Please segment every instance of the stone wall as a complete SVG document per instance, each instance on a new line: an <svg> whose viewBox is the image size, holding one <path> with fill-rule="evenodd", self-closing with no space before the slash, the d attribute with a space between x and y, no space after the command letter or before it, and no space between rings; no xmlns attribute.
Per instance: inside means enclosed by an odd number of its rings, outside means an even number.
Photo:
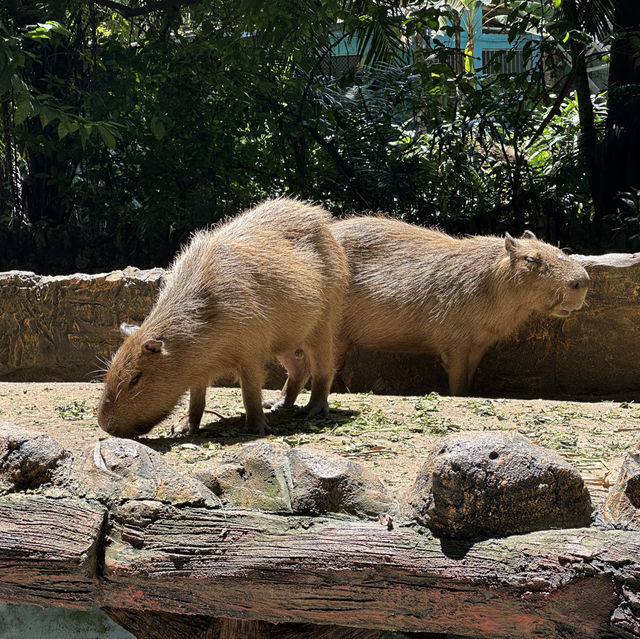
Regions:
<svg viewBox="0 0 640 639"><path fill-rule="evenodd" d="M0 274L0 381L88 381L96 376L95 371L103 366L99 358L109 358L122 341L118 328L121 321L141 322L150 310L164 271L160 269L142 271L131 267L121 271L98 275L76 274L65 276L40 276L30 272L14 271Z"/></svg>
<svg viewBox="0 0 640 639"><path fill-rule="evenodd" d="M510 340L496 346L485 355L478 370L474 391L477 395L496 396L550 397L595 395L640 398L640 255L611 254L597 257L577 256L593 279L585 308L566 319L533 320ZM39 276L32 273L15 271L0 274L0 381L89 381L102 366L98 358L109 358L121 341L118 327L121 321L140 323L151 307L163 274L161 268L143 271L130 267L124 270L100 275ZM446 390L446 377L437 359L429 355L362 352L350 353L342 374L343 386L354 392L371 390L377 393L418 394ZM283 381L282 372L273 366L269 386L278 387Z"/></svg>

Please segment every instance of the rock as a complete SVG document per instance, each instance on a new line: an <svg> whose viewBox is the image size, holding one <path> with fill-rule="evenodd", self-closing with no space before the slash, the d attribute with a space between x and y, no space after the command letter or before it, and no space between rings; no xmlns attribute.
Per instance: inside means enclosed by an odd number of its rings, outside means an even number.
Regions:
<svg viewBox="0 0 640 639"><path fill-rule="evenodd" d="M395 511L395 502L379 480L356 463L336 455L319 454L302 448L290 448L272 443L264 442L247 446L240 451L227 456L223 463L195 476L223 500L234 505L271 512L313 515L331 512L355 515L361 517L376 518L380 515Z"/></svg>
<svg viewBox="0 0 640 639"><path fill-rule="evenodd" d="M361 517L377 518L379 514L383 514L395 510L395 502L383 485L373 474L362 468L359 464L336 455L319 454L302 448L294 448L288 453L293 487L291 499L293 511L299 514L317 515L330 512L351 514Z"/></svg>
<svg viewBox="0 0 640 639"><path fill-rule="evenodd" d="M205 471L201 471L194 476L200 480L216 495L238 506L245 508L253 508L269 512L282 513L292 513L290 493L291 481L286 446L267 442L262 442L257 444L243 447L240 451L226 455L222 464Z"/></svg>
<svg viewBox="0 0 640 639"><path fill-rule="evenodd" d="M177 506L182 505L218 507L220 502L202 483L195 479L181 474L164 461L158 453L136 441L124 439L110 438L98 443L87 451L86 455L78 465L74 479L70 488L76 495L95 499L108 505L117 504L126 500L149 500L167 503Z"/></svg>
<svg viewBox="0 0 640 639"><path fill-rule="evenodd" d="M18 427L8 422L0 422L0 494L38 488L44 485L62 481L67 473L72 459L71 454L49 435Z"/></svg>
<svg viewBox="0 0 640 639"><path fill-rule="evenodd" d="M610 488L604 509L604 519L617 527L629 530L640 530L640 444L637 444L629 453L622 466L617 481Z"/></svg>
<svg viewBox="0 0 640 639"><path fill-rule="evenodd" d="M415 518L439 537L458 538L486 538L553 528L589 526L592 507L589 493L579 473L557 454L533 444L517 433L497 432L480 433L458 433L445 437L434 449L426 461L408 495L408 500Z"/></svg>

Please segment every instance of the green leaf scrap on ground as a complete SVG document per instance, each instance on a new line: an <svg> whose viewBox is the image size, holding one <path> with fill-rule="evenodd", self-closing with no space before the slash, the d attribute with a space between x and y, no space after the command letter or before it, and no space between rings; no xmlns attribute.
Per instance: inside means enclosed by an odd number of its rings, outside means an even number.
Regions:
<svg viewBox="0 0 640 639"><path fill-rule="evenodd" d="M419 412L437 412L439 408L442 401L442 398L437 392L433 392L425 396L418 398L415 404L415 410Z"/></svg>
<svg viewBox="0 0 640 639"><path fill-rule="evenodd" d="M94 412L91 408L87 406L85 400L74 400L66 405L55 407L62 419L71 421L86 420L94 419Z"/></svg>
<svg viewBox="0 0 640 639"><path fill-rule="evenodd" d="M490 416L502 418L497 411L495 406L491 400L487 399L481 399L477 400L470 400L466 402L466 406L475 414L479 416Z"/></svg>

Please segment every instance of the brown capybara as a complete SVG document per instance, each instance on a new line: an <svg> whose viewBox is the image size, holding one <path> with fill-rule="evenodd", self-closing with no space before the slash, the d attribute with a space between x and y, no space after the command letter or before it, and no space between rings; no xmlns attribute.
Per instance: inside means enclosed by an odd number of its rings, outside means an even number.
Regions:
<svg viewBox="0 0 640 639"><path fill-rule="evenodd" d="M139 329L124 325L123 331L129 333L108 368L98 409L98 422L105 431L118 437L135 437L145 433L167 416L185 390L190 389L189 419L182 432L197 433L205 404L206 387L215 379L233 373L239 378L248 429L263 434L267 425L261 403L261 391L265 375L265 364L276 355L290 374L283 395L296 397L310 372L312 380L310 401L305 409L311 415L328 413L327 399L334 372L334 335L340 318L348 271L344 252L329 231L330 214L322 208L284 197L266 202L213 229L198 232L176 258L165 279L154 307Z"/></svg>
<svg viewBox="0 0 640 639"><path fill-rule="evenodd" d="M536 239L533 233L526 232L521 239L476 236L458 239L441 232L382 217L364 216L350 218L332 223L331 230L347 254L350 273L336 352L338 370L342 367L347 350L353 346L371 350L398 352L431 352L439 355L448 375L450 392L455 395L468 394L477 367L483 355L490 346L511 334L533 313L563 318L582 307L589 284L589 276L580 264L557 248Z"/></svg>
<svg viewBox="0 0 640 639"><path fill-rule="evenodd" d="M534 233L526 232L520 240L511 237L475 236L458 239L441 232L382 217L354 217L333 223L332 232L345 250L351 273L340 331L337 357L340 367L348 348L354 345L371 350L438 353L448 375L450 392L454 395L468 394L478 364L488 348L511 334L533 313L563 318L582 307L589 285L589 276L580 264L557 248L536 239Z"/></svg>

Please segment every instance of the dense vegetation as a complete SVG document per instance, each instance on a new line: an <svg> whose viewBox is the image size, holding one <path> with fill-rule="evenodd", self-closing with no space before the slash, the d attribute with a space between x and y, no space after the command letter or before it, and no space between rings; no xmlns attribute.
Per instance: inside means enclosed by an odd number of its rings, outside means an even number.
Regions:
<svg viewBox="0 0 640 639"><path fill-rule="evenodd" d="M44 272L94 271L134 264L141 266L164 265L190 232L271 195L290 194L323 202L336 213L376 209L455 232L520 232L527 226L549 241L580 250L637 250L640 246L640 163L637 157L640 139L640 4L635 0L554 0L495 2L484 0L325 0L321 1L190 0L5 0L0 12L0 269L23 268ZM474 27L468 16L490 4L509 8L498 17L515 48L524 44L525 71L509 73L493 62L484 68L459 42ZM347 43L362 56L359 66L344 73L335 72L336 51ZM593 93L587 68L599 60L610 65L608 85Z"/></svg>

